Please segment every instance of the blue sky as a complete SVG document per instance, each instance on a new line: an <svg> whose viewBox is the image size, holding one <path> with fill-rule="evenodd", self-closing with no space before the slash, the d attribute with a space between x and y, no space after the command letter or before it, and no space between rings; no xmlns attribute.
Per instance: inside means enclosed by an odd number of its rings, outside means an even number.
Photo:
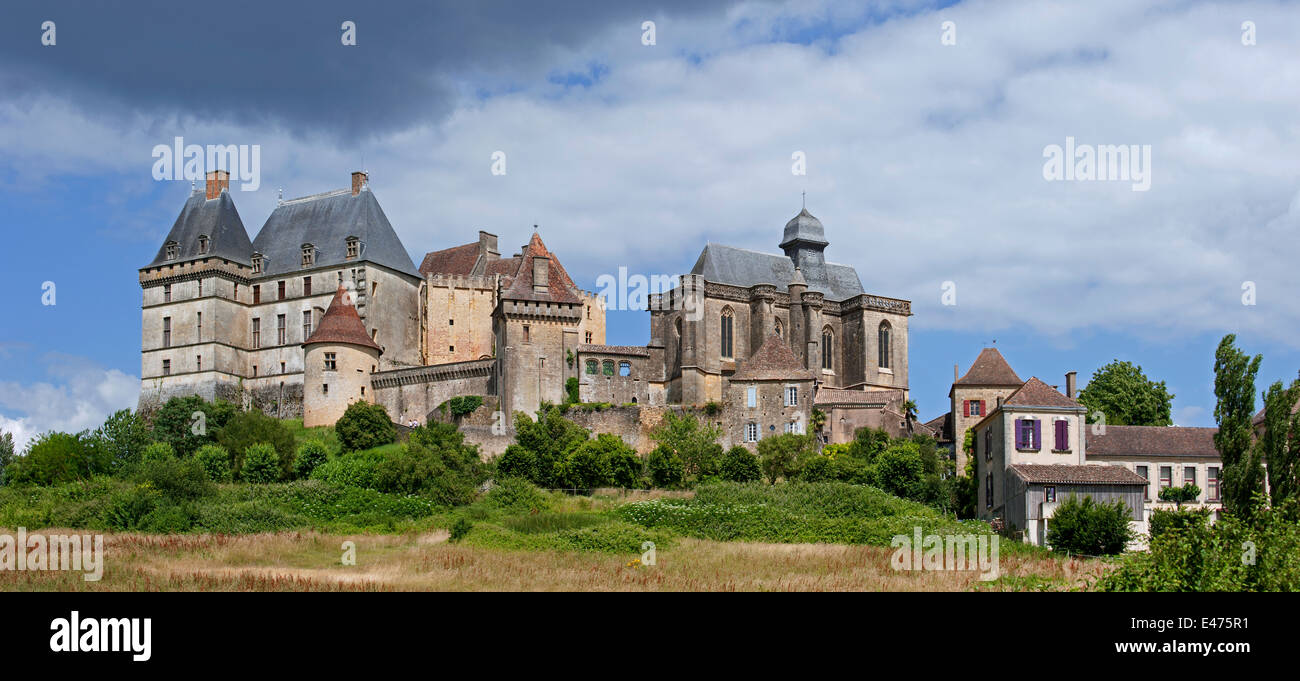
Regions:
<svg viewBox="0 0 1300 681"><path fill-rule="evenodd" d="M1236 333L1244 350L1265 355L1257 389L1300 370L1300 305L1295 268L1300 211L1300 67L1300 15L1290 3L846 3L812 1L612 5L593 11L582 3L361 8L342 2L313 3L313 12L234 1L220 24L206 23L199 5L159 13L143 3L127 14L80 1L19 8L0 27L0 208L10 252L0 278L12 304L0 334L0 426L25 438L44 430L94 427L112 410L133 405L138 391L140 299L136 270L151 259L184 202L189 183L153 181L151 149L179 135L196 144L258 144L262 147L261 188L233 194L251 239L269 214L281 187L288 198L346 186L349 172L365 164L377 196L416 262L424 252L474 240L478 228L500 234L503 252L524 244L534 223L581 287L592 289L601 273L683 273L709 240L772 252L806 190L809 208L826 226L829 260L855 265L867 292L913 300L910 340L911 392L926 420L945 410L953 363L964 369L993 339L1020 375L1060 384L1066 371L1078 370L1081 382L1112 358L1133 361L1176 393L1175 418L1181 425L1213 425L1212 352L1223 333ZM1043 151L1071 137L1083 144L1151 145L1152 185L1143 193L1122 182L1048 182L1043 177ZM645 312L610 312L608 343L639 344L648 340ZM358 23L358 46L344 48L337 39L343 19ZM57 22L57 45L40 45L40 24ZM507 175L490 174L491 153L508 154ZM941 305L942 286L957 283L957 305ZM656 45L642 44L642 22L656 23ZM807 157L807 175L790 173L795 151ZM45 281L56 284L56 306L41 304ZM1256 285L1256 305L1242 305L1242 283ZM956 27L956 45L940 42L946 20ZM1242 44L1246 21L1256 26L1256 44Z"/></svg>

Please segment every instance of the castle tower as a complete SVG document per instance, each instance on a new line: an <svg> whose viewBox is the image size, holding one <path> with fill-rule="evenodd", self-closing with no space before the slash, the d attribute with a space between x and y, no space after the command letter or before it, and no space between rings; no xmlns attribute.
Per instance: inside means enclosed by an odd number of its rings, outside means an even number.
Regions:
<svg viewBox="0 0 1300 681"><path fill-rule="evenodd" d="M787 287L789 298L789 316L790 326L788 336L788 343L795 356L803 365L807 367L807 349L808 333L803 300L804 296L808 289L808 285L803 275L801 268L796 267L792 278Z"/></svg>
<svg viewBox="0 0 1300 681"><path fill-rule="evenodd" d="M319 324L303 345L305 355L303 409L303 426L310 427L334 424L353 401L373 401L370 376L377 369L382 349L368 334L353 302L354 295L340 285Z"/></svg>

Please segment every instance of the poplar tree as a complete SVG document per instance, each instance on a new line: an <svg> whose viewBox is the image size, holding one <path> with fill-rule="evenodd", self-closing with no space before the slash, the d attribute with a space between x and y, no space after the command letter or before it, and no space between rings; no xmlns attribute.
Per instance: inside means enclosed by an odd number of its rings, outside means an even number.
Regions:
<svg viewBox="0 0 1300 681"><path fill-rule="evenodd" d="M1225 512L1248 519L1255 509L1256 495L1263 492L1264 473L1258 449L1252 446L1252 418L1254 411L1254 384L1262 357L1258 354L1252 358L1235 347L1235 334L1228 334L1221 341L1216 351L1214 364L1216 405L1214 415L1219 430L1213 437L1223 465L1223 503Z"/></svg>
<svg viewBox="0 0 1300 681"><path fill-rule="evenodd" d="M1264 430L1257 443L1260 459L1267 463L1267 473L1272 502L1278 508L1285 500L1296 497L1300 487L1297 477L1300 472L1300 413L1291 413L1300 397L1300 380L1296 380L1285 390L1281 381L1276 382L1262 395L1264 402Z"/></svg>

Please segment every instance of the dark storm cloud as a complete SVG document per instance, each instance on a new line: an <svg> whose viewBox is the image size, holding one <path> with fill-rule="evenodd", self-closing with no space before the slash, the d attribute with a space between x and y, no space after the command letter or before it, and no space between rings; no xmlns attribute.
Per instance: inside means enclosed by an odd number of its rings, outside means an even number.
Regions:
<svg viewBox="0 0 1300 681"><path fill-rule="evenodd" d="M694 0L666 0L655 4L588 2L458 2L364 3L329 0L310 2L115 2L10 3L0 23L0 101L47 93L105 117L141 113L153 116L179 115L244 124L265 122L280 123L296 135L313 130L348 139L400 129L417 121L438 120L454 103L453 79L461 72L489 73L508 86L514 78L531 79L546 66L539 59L554 49L579 49L602 30L626 22L630 40L638 40L642 20L718 12L725 3ZM357 46L345 48L339 41L345 19L357 23ZM57 23L57 46L41 46L41 24L48 19Z"/></svg>

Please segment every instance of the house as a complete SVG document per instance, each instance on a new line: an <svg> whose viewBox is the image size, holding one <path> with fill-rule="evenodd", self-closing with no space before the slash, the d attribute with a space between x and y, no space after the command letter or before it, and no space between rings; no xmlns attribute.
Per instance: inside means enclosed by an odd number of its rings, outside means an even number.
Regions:
<svg viewBox="0 0 1300 681"><path fill-rule="evenodd" d="M1088 459L1092 461L1125 467L1150 482L1143 497L1144 519L1149 521L1151 511L1157 508L1172 508L1175 504L1158 500L1159 491L1168 487L1194 484L1202 490L1191 506L1210 508L1216 516L1222 507L1220 492L1223 466L1213 440L1218 428L1166 426L1109 426L1094 428L1088 435Z"/></svg>

